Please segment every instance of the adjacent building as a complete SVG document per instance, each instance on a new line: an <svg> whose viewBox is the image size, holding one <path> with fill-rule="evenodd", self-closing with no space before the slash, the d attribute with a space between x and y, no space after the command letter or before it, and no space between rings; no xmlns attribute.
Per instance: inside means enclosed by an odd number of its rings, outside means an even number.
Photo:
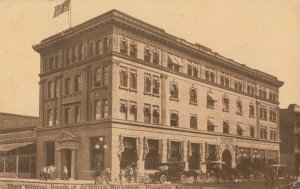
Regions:
<svg viewBox="0 0 300 189"><path fill-rule="evenodd" d="M0 113L0 177L8 177L31 178L36 178L36 149L35 142L36 144L35 130L39 122L38 117L20 115L5 113Z"/></svg>
<svg viewBox="0 0 300 189"><path fill-rule="evenodd" d="M224 168L249 167L259 169L267 163L276 163L279 159L279 136L278 105L279 89L283 84L276 77L228 59L199 44L193 44L167 33L161 29L116 10L112 10L104 14L43 40L32 48L40 54L40 124L36 131L37 143L37 169L45 165L55 164L58 169L58 177L61 177L62 167L67 165L72 179L92 179L99 162L102 169L110 167L112 171L112 179L117 181L120 170L132 165L138 173L151 173L158 169L158 163L170 161L185 161L185 169L198 169L204 172L211 168L202 162L220 160L227 162ZM105 142L107 149L101 148Z"/></svg>
<svg viewBox="0 0 300 189"><path fill-rule="evenodd" d="M281 162L286 165L286 170L290 173L299 175L300 171L300 116L300 106L295 104L291 104L287 109L280 109L280 140L281 138L280 148Z"/></svg>

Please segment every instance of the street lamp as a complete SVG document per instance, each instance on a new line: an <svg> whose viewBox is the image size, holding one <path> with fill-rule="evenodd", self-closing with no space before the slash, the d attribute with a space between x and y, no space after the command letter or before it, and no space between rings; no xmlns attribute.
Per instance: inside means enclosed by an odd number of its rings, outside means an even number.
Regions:
<svg viewBox="0 0 300 189"><path fill-rule="evenodd" d="M99 138L96 145L95 146L96 156L95 154L96 164L96 172L97 176L99 176L101 171L101 161L103 157L104 150L108 148L108 145L104 143L104 139L103 137L99 137ZM97 153L98 151L98 155Z"/></svg>

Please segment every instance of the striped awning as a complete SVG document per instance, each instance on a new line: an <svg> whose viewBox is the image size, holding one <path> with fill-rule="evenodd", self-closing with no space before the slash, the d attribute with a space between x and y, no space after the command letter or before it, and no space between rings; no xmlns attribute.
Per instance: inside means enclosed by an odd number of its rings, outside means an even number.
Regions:
<svg viewBox="0 0 300 189"><path fill-rule="evenodd" d="M35 143L33 142L23 142L25 143L20 143L4 144L0 144L0 153L7 152L11 150L12 150L22 147Z"/></svg>

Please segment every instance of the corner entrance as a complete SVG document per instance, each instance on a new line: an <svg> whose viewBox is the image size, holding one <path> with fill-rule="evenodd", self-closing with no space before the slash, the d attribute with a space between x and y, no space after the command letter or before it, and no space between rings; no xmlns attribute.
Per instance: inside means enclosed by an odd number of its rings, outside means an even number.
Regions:
<svg viewBox="0 0 300 189"><path fill-rule="evenodd" d="M228 170L232 168L232 156L230 150L226 149L225 149L222 154L222 161L226 163L225 165L222 165L222 169L224 170Z"/></svg>

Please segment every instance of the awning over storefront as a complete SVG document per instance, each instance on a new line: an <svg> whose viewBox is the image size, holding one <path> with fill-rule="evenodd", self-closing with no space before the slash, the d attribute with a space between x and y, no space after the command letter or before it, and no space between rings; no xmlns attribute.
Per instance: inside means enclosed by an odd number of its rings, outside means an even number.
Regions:
<svg viewBox="0 0 300 189"><path fill-rule="evenodd" d="M21 143L5 144L0 144L0 153L8 152L8 151L16 149L22 147L35 143L33 142L23 142L25 143Z"/></svg>
<svg viewBox="0 0 300 189"><path fill-rule="evenodd" d="M209 117L208 119L208 123L212 125L214 127L218 127L217 124L216 124L214 119Z"/></svg>
<svg viewBox="0 0 300 189"><path fill-rule="evenodd" d="M217 102L217 97L212 93L208 93L208 97L213 101Z"/></svg>
<svg viewBox="0 0 300 189"><path fill-rule="evenodd" d="M278 156L278 152L276 151L274 151L268 150L266 155L266 159L275 160L277 160Z"/></svg>
<svg viewBox="0 0 300 189"><path fill-rule="evenodd" d="M175 64L181 66L183 66L183 64L181 60L175 56L170 54L168 56L174 65Z"/></svg>
<svg viewBox="0 0 300 189"><path fill-rule="evenodd" d="M253 159L264 159L265 157L265 150L261 149L253 149L252 155L253 157Z"/></svg>

